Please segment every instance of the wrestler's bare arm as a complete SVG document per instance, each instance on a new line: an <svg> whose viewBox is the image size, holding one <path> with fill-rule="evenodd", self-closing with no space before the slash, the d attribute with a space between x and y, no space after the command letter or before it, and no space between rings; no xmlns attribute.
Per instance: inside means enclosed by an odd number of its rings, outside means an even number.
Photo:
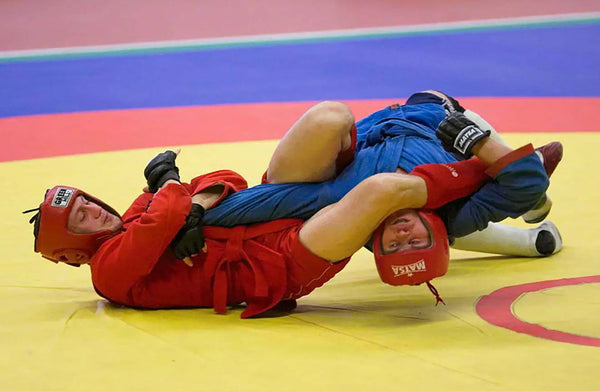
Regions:
<svg viewBox="0 0 600 391"><path fill-rule="evenodd" d="M224 185L218 183L192 196L192 203L199 204L205 209L209 209L219 199L223 192Z"/></svg>
<svg viewBox="0 0 600 391"><path fill-rule="evenodd" d="M338 261L352 255L366 243L374 231L387 216L400 209L417 209L423 207L427 201L428 195L426 183L421 177L399 173L381 173L368 178L361 182L338 202L320 211L304 224L300 232L300 241L314 254L331 261ZM513 149L488 137L477 142L472 151L479 159L490 165L511 152Z"/></svg>
<svg viewBox="0 0 600 391"><path fill-rule="evenodd" d="M216 183L215 185L211 186L192 196L192 203L199 204L205 209L209 209L220 197L223 191L224 187L223 183ZM172 183L180 185L179 181L172 180L168 180L162 185L161 189Z"/></svg>
<svg viewBox="0 0 600 391"><path fill-rule="evenodd" d="M427 192L424 179L415 176L397 173L382 173L370 177L362 181L338 202L320 211L304 224L298 236L305 247L316 255L333 262L338 261L350 256L361 248L369 239L372 233L387 216L400 209L420 208L425 204L427 197Z"/></svg>
<svg viewBox="0 0 600 391"><path fill-rule="evenodd" d="M513 151L513 149L505 144L501 143L501 142L488 137L482 140L475 144L472 150L473 154L483 161L489 165L491 165L504 156Z"/></svg>

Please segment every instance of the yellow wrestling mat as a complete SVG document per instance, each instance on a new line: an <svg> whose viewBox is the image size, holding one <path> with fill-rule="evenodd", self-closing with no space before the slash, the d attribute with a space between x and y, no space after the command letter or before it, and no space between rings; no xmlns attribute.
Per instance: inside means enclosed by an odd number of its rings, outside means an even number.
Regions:
<svg viewBox="0 0 600 391"><path fill-rule="evenodd" d="M531 141L537 146L557 139L565 145L565 157L552 178L549 193L555 203L549 219L556 223L563 236L564 250L551 258L530 259L495 256L453 250L449 273L433 282L448 305L437 305L426 287L393 287L380 282L371 254L364 250L358 253L346 268L328 284L299 301L297 311L282 317L240 320L241 309L230 310L227 315L216 315L212 309L145 311L116 307L97 296L91 285L88 267L74 268L54 264L33 253L32 228L21 211L38 206L45 189L59 183L82 187L122 212L140 191L144 182L142 172L147 161L162 149L136 150L3 163L0 168L5 195L2 203L0 275L0 390L175 390L196 389L221 390L462 390L563 390L593 391L600 390L600 282L600 174L600 133L548 134L507 134L506 141L515 146ZM257 183L276 143L268 141L185 146L178 160L183 180L210 170L229 168L242 173L252 185ZM481 297L492 299L487 309L503 309L514 316L513 324L537 325L538 329L568 336L566 343L538 334L521 333L486 322L475 310ZM493 292L510 286L516 297L503 304L494 300ZM533 284L534 289L519 291L524 284ZM557 280L548 287L537 283ZM509 223L525 227L519 219Z"/></svg>

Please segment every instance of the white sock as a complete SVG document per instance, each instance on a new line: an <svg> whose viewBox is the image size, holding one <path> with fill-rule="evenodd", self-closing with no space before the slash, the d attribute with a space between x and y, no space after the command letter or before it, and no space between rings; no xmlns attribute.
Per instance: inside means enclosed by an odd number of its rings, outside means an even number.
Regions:
<svg viewBox="0 0 600 391"><path fill-rule="evenodd" d="M497 223L489 223L488 227L482 231L477 231L464 237L456 238L452 248L462 250L526 257L539 257L540 255L536 249L535 244L539 230L538 227L529 229L520 228Z"/></svg>

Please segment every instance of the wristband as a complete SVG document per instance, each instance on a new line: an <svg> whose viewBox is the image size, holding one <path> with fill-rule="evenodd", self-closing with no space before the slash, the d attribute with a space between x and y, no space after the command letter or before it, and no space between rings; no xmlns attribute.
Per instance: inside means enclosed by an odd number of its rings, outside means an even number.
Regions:
<svg viewBox="0 0 600 391"><path fill-rule="evenodd" d="M453 145L456 151L457 151L466 157L471 157L471 150L476 143L483 138L488 137L492 133L488 130L484 131L478 127L474 125L469 125L461 130L458 134L454 140Z"/></svg>

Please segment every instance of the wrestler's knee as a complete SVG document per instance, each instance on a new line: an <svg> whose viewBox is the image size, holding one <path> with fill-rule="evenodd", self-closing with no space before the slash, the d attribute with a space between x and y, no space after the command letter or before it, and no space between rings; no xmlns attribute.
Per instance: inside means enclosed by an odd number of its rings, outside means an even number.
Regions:
<svg viewBox="0 0 600 391"><path fill-rule="evenodd" d="M310 115L311 122L331 128L338 128L345 129L354 124L354 117L349 107L345 103L334 101L323 101L312 107L307 114Z"/></svg>

